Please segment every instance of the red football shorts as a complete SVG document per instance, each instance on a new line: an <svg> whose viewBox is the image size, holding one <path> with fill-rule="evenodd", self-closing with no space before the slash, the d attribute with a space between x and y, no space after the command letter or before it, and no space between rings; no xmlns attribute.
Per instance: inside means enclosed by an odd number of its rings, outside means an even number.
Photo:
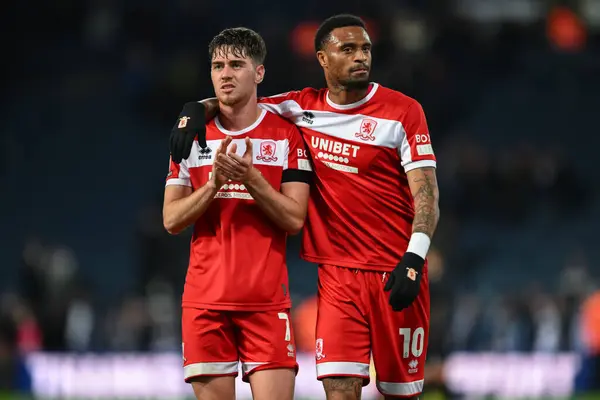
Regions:
<svg viewBox="0 0 600 400"><path fill-rule="evenodd" d="M232 311L217 311L184 307L182 311L182 350L184 362L184 378L187 383L194 377L207 376L238 376L238 360L242 363L243 381L248 382L249 375L257 371L270 369L287 368L298 370L293 332L288 309L256 312Z"/></svg>
<svg viewBox="0 0 600 400"><path fill-rule="evenodd" d="M425 361L429 330L429 292L427 270L423 271L419 296L410 307L400 312L394 312L388 303L389 293L383 291L388 275L381 272L353 269L328 265L320 265L318 275L318 311L316 331L316 348L317 376L319 380L328 377L362 377L364 385L368 385L370 360L372 354L375 369L378 391L387 396L408 397L420 394L423 390Z"/></svg>

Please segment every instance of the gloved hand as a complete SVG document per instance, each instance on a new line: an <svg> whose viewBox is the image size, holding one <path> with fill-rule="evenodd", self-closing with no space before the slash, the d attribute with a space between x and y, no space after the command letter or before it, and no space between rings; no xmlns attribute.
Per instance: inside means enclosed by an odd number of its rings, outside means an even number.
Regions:
<svg viewBox="0 0 600 400"><path fill-rule="evenodd" d="M170 151L173 162L178 164L183 160L189 157L194 141L197 135L199 145L203 148L207 148L206 137L206 130L205 107L201 102L187 102L184 106L171 132L170 139Z"/></svg>
<svg viewBox="0 0 600 400"><path fill-rule="evenodd" d="M410 306L417 297L419 292L422 275L422 271L424 266L425 260L415 253L410 252L406 252L397 266L390 274L389 278L384 288L384 291L390 291L389 303L394 311L400 311Z"/></svg>

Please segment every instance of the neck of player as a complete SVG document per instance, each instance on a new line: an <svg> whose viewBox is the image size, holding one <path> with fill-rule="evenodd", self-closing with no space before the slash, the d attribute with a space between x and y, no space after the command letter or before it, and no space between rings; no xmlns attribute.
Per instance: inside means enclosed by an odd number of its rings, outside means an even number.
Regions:
<svg viewBox="0 0 600 400"><path fill-rule="evenodd" d="M257 105L257 96L252 96L245 102L232 105L226 105L221 103L219 106L219 120L224 129L231 131L237 131L242 130L252 125L258 118L263 111Z"/></svg>
<svg viewBox="0 0 600 400"><path fill-rule="evenodd" d="M364 98L367 94L369 90L369 86L363 89L350 89L342 86L336 85L329 85L329 96L330 100L336 104L341 105L345 105L354 103L359 101Z"/></svg>

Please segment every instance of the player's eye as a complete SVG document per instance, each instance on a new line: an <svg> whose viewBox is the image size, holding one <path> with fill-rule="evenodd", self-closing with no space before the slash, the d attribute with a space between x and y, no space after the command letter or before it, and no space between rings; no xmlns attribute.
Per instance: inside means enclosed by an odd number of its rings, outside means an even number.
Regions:
<svg viewBox="0 0 600 400"><path fill-rule="evenodd" d="M212 70L219 70L223 68L224 67L220 64L213 64L212 68L214 69Z"/></svg>
<svg viewBox="0 0 600 400"><path fill-rule="evenodd" d="M344 53L348 54L353 52L353 49L351 47L347 46L345 47L343 47L342 50Z"/></svg>

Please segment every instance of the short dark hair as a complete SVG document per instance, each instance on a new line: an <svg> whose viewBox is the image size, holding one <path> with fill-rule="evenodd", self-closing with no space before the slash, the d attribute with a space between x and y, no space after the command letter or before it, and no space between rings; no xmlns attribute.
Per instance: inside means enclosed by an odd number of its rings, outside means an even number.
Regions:
<svg viewBox="0 0 600 400"><path fill-rule="evenodd" d="M212 39L209 45L209 55L211 62L217 52L223 55L230 52L237 57L248 57L252 59L257 66L263 64L267 54L266 45L262 37L256 32L248 28L241 27L229 28L222 31Z"/></svg>
<svg viewBox="0 0 600 400"><path fill-rule="evenodd" d="M349 14L339 14L328 18L321 24L316 33L315 38L315 51L319 51L322 50L329 39L329 36L333 30L344 27L357 26L366 29L366 24L360 17Z"/></svg>

